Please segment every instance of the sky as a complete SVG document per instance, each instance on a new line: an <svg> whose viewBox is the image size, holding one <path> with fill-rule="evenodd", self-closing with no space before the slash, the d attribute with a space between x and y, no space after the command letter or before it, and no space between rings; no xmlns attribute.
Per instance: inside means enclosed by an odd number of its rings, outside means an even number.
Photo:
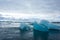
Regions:
<svg viewBox="0 0 60 40"><path fill-rule="evenodd" d="M6 15L8 15L12 16L16 18L21 18L24 17L22 18L26 17L24 18L29 17L27 18L32 17L37 17L41 18L39 17L44 18L50 18L54 19L55 18L60 19L60 0L0 0L0 14L4 15L6 16L4 17L8 17ZM44 16L41 16L42 15ZM17 17L17 16L18 16L19 17ZM21 16L22 16L23 17L21 17Z"/></svg>

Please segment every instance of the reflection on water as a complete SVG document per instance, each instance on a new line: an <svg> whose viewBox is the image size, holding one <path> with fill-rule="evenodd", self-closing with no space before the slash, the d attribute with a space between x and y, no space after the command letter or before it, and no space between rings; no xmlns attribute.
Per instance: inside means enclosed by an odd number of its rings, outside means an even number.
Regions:
<svg viewBox="0 0 60 40"><path fill-rule="evenodd" d="M10 28L0 28L0 40L20 40L21 39L20 30L18 28L12 27ZM60 40L60 32L56 32L57 30L56 31L54 30L52 31L51 29L49 36L49 40ZM33 40L33 31L30 31L25 34L25 38L23 39L32 40Z"/></svg>
<svg viewBox="0 0 60 40"><path fill-rule="evenodd" d="M19 28L15 27L10 27L12 28L0 28L0 40L20 40L21 38L21 36ZM33 32L25 32L27 33L23 33L25 37L23 38L25 39L29 40L28 39L32 40L33 38L32 39L33 35L32 36Z"/></svg>
<svg viewBox="0 0 60 40"><path fill-rule="evenodd" d="M19 26L19 24L20 23L12 23L10 24L6 23L2 23L2 24L0 28L0 40L21 40L21 34L19 33L21 33L19 29L19 27L13 27L13 25L17 26ZM50 32L49 36L49 40L60 40L60 31L58 30L50 29L50 31L48 32ZM24 40L33 40L33 30L29 31L25 33L23 33L24 35ZM6 25L8 27L4 28ZM2 26L4 26L3 29ZM4 24L5 25L3 25L3 24ZM11 27L10 28L10 26L11 26ZM18 24L18 25L17 25L17 24Z"/></svg>

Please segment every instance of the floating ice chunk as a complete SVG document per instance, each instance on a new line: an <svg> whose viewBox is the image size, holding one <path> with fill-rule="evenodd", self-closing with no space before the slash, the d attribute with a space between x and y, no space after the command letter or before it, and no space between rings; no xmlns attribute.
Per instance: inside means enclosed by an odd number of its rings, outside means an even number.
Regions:
<svg viewBox="0 0 60 40"><path fill-rule="evenodd" d="M20 26L20 30L22 30L26 31L30 30L30 26L25 23L21 23Z"/></svg>
<svg viewBox="0 0 60 40"><path fill-rule="evenodd" d="M39 24L36 22L34 22L33 25L35 30L44 31L48 31L48 28L45 26L41 24Z"/></svg>

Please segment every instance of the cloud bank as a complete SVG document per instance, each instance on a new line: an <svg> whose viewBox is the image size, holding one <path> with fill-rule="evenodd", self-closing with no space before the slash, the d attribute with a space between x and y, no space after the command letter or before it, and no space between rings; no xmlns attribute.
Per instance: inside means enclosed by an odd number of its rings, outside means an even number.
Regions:
<svg viewBox="0 0 60 40"><path fill-rule="evenodd" d="M32 18L34 15L39 14L39 15L42 14L44 17L47 16L47 18L57 18L60 19L60 16L59 15L60 15L60 0L0 0L0 12L2 12L2 13L0 13L0 14L4 14L5 13L6 14L7 13L8 15L12 14L12 16L14 16L14 17L18 15L24 14L25 15L25 14L28 14L28 16L33 14ZM17 13L17 15L15 15L15 16L14 15L15 13ZM41 17L37 15L38 17ZM21 17L21 16L18 16ZM46 15L46 14L48 14ZM42 17L42 18L44 18ZM48 16L47 16L48 15ZM30 16L31 17L31 16Z"/></svg>

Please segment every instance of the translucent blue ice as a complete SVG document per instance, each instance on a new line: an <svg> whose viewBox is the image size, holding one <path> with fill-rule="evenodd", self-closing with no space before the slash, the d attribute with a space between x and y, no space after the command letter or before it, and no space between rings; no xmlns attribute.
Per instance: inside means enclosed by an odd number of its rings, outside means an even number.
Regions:
<svg viewBox="0 0 60 40"><path fill-rule="evenodd" d="M22 23L20 25L20 29L25 31L26 29L26 31L30 30L30 26L26 25L28 24Z"/></svg>
<svg viewBox="0 0 60 40"><path fill-rule="evenodd" d="M33 23L34 28L35 30L44 31L48 31L50 29L60 29L60 26L55 25L46 20L41 20L39 24L36 22Z"/></svg>

